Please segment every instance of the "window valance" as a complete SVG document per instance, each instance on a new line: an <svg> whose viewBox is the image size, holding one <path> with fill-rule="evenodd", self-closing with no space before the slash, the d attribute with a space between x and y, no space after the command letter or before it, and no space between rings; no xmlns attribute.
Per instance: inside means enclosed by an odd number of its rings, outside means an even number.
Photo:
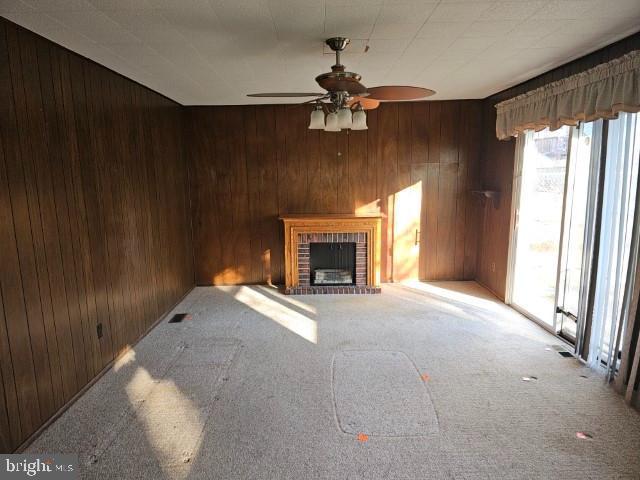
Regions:
<svg viewBox="0 0 640 480"><path fill-rule="evenodd" d="M580 121L590 121L601 118L614 118L618 112L640 112L640 50L635 50L623 56L580 73L573 75L502 102L496 105L497 113L496 132L498 139L505 139L528 130L541 130L547 127L554 131L564 125L575 125Z"/></svg>

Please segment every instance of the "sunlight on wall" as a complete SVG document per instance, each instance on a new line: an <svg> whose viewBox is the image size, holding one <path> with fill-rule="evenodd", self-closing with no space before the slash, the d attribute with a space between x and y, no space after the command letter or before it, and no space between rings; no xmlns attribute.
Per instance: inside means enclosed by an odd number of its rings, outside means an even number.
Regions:
<svg viewBox="0 0 640 480"><path fill-rule="evenodd" d="M418 182L392 195L393 200L393 281L401 281L411 279L417 279L419 275L419 258L420 254L419 233L421 222L422 188L422 181Z"/></svg>
<svg viewBox="0 0 640 480"><path fill-rule="evenodd" d="M136 357L135 350L131 349L116 359L113 365L113 371L117 372L124 367L130 364L135 362Z"/></svg>
<svg viewBox="0 0 640 480"><path fill-rule="evenodd" d="M369 214L373 213L377 214L380 213L380 198L370 202L366 204L360 205L356 204L355 213L358 214Z"/></svg>
<svg viewBox="0 0 640 480"><path fill-rule="evenodd" d="M268 285L272 285L271 264L271 249L267 249L262 253L263 275L263 279Z"/></svg>
<svg viewBox="0 0 640 480"><path fill-rule="evenodd" d="M165 473L167 478L178 479L187 478L193 459L197 452L204 423L199 410L180 390L171 380L162 379L153 386L153 390L144 397L144 403L136 409L137 420L144 431L147 442L154 450L158 463ZM143 367L138 367L126 389L129 400L135 408L140 402L139 390L148 390L148 384L155 381Z"/></svg>
<svg viewBox="0 0 640 480"><path fill-rule="evenodd" d="M242 283L246 280L246 269L243 267L229 267L214 275L212 282L213 285L226 285Z"/></svg>
<svg viewBox="0 0 640 480"><path fill-rule="evenodd" d="M238 290L234 296L235 299L243 303L255 311L277 323L310 342L316 344L318 339L317 332L317 322L260 293L254 288L243 286Z"/></svg>

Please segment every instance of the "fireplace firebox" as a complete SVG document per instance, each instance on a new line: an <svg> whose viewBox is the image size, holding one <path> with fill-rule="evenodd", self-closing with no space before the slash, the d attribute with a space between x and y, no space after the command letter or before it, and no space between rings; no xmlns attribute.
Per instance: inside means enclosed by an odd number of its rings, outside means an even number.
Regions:
<svg viewBox="0 0 640 480"><path fill-rule="evenodd" d="M328 243L310 243L309 257L310 271L311 276L310 281L310 285L351 285L355 284L356 252L356 242L330 242Z"/></svg>

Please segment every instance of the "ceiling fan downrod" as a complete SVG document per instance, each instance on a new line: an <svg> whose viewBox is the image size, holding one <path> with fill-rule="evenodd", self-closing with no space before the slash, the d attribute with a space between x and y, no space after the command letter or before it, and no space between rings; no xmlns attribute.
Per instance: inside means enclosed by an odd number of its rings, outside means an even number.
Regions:
<svg viewBox="0 0 640 480"><path fill-rule="evenodd" d="M326 40L325 42L335 53L336 59L336 63L332 67L332 71L344 71L344 65L341 64L340 57L342 51L347 47L350 42L350 39L345 37L333 37Z"/></svg>
<svg viewBox="0 0 640 480"><path fill-rule="evenodd" d="M331 71L317 76L316 81L319 85L330 93L337 92L347 92L351 95L361 95L366 93L366 87L360 83L361 76L354 72L345 71L345 67L341 64L340 53L346 48L350 41L347 37L331 37L324 42L336 53L336 64L331 67Z"/></svg>

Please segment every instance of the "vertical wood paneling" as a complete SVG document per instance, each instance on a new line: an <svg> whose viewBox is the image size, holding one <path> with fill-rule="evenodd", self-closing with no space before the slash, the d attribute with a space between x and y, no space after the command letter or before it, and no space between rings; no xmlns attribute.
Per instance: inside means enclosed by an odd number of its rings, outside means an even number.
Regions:
<svg viewBox="0 0 640 480"><path fill-rule="evenodd" d="M63 139L59 127L53 90L54 86L53 82L38 82L42 92L42 111L44 118L47 148L46 156L40 158L41 166L52 181L49 197L50 206L46 235L49 254L48 260L51 289L54 312L53 319L55 328L49 338L56 351L50 354L53 379L60 377L61 387L54 390L58 409L78 389L74 373L73 344L67 340L71 338L69 309L84 309L87 315L84 292L78 290L68 211L66 197L65 176L63 164ZM38 38L37 45L38 59L37 63L41 78L53 78L51 68L48 43ZM52 206L55 210L55 216L51 210Z"/></svg>
<svg viewBox="0 0 640 480"><path fill-rule="evenodd" d="M411 115L411 165L410 180L411 184L420 183L422 188L422 197L420 223L420 230L418 240L420 245L419 270L419 278L425 279L428 273L427 264L427 258L430 252L427 246L427 231L428 225L427 218L430 217L429 213L428 196L430 192L428 188L429 131L428 127L429 111L430 106L428 102L420 102L412 104Z"/></svg>
<svg viewBox="0 0 640 480"><path fill-rule="evenodd" d="M86 160L90 169L87 174L94 190L84 190L90 195L95 196L92 200L94 210L90 215L96 218L99 225L96 230L101 234L96 240L95 251L105 259L105 285L110 301L110 334L114 348L111 354L115 355L117 346L123 345L120 319L125 317L122 301L122 291L114 265L120 252L114 252L113 239L117 237L116 224L117 218L114 218L111 184L113 180L111 170L117 160L113 136L113 127L109 122L105 103L109 93L107 85L100 77L100 68L92 64L86 64L76 57L71 57L71 75L84 79L83 85L79 85L79 95L84 95L85 101L81 103L85 108L86 127L90 140ZM78 329L82 334L87 360L87 365L91 365L91 341L92 331L89 319L78 323ZM91 132L99 133L92 136Z"/></svg>
<svg viewBox="0 0 640 480"><path fill-rule="evenodd" d="M22 428L18 405L19 398L16 389L13 359L10 350L8 329L5 311L10 314L12 305L11 301L4 302L4 295L14 293L16 288L11 288L11 283L14 278L6 269L13 265L13 270L17 271L15 263L15 256L11 253L16 251L15 236L12 228L13 224L13 217L5 165L5 159L2 135L0 135L0 225L5 225L5 228L0 229L0 257L3 267L0 271L0 367L2 373L2 381L5 400L4 405L8 419L8 429L2 435L10 445L16 445L22 435L21 430ZM13 259L11 266L4 262ZM0 36L0 46L3 40ZM25 321L21 317L19 321ZM31 368L30 364L27 368Z"/></svg>
<svg viewBox="0 0 640 480"><path fill-rule="evenodd" d="M18 231L18 246L23 285L25 286L25 306L27 315L29 336L33 356L40 415L45 418L51 415L55 410L50 362L45 328L45 321L53 317L50 287L47 277L47 266L42 219L46 218L41 212L39 189L42 185L38 181L39 167L37 163L42 155L45 142L41 126L37 125L38 112L29 112L29 107L33 108L32 96L26 93L24 84L33 85L30 76L34 64L27 63L23 72L22 55L29 62L28 47L21 48L19 36L22 30L14 29L7 29L7 42L9 49L9 65L13 87L13 96L23 177L27 201L23 227ZM46 212L48 198L44 197L42 203ZM32 94L39 97L39 91Z"/></svg>
<svg viewBox="0 0 640 480"><path fill-rule="evenodd" d="M259 144L257 135L256 114L256 108L245 108L243 112L245 135L247 179L247 193L248 201L250 254L248 258L235 270L239 272L249 272L249 283L258 283L262 281L261 238L260 220L261 216L260 193L260 171ZM225 272L227 268L234 269L234 264L220 270L219 265L225 265L218 252L223 248L221 244L218 249L213 248L209 269L201 278L204 283L224 283L224 278L221 279L218 272ZM212 225L219 223L223 215L215 215L211 218L211 209L204 205L200 205L202 223ZM207 169L213 169L212 174L216 176L219 169L217 156L208 161L212 152L206 150L206 143L202 151L205 155L204 164ZM216 191L212 191L205 185L201 184L199 170L193 170L192 174L197 185L197 189L209 190L209 195L216 195ZM219 119L213 111L211 121L207 123L213 131L218 132ZM192 131L193 135L187 144L197 143L194 139L200 134L197 125L193 125ZM206 242L216 237L215 232L212 236L204 235L197 239ZM224 142L224 138L217 137L218 142ZM201 113L206 116L206 111L202 108ZM218 208L224 210L224 205L218 205ZM196 232L200 225L193 227ZM213 261L219 259L218 264ZM199 265L197 260L194 264ZM211 232L211 228L206 230Z"/></svg>
<svg viewBox="0 0 640 480"><path fill-rule="evenodd" d="M144 318L155 318L159 313L153 295L156 287L152 280L154 278L152 248L150 228L150 215L144 213L152 211L149 195L148 182L145 161L135 162L134 168L138 177L136 183L141 190L141 194L137 196L138 206L138 219L144 257L138 263L140 270L139 286L145 311ZM136 140L139 146L141 159L150 158L151 154L148 144L149 138L148 130L144 128L145 124L144 109L133 109L133 115L134 129L136 133ZM135 105L141 102L140 90L132 87L131 96L131 104Z"/></svg>
<svg viewBox="0 0 640 480"><path fill-rule="evenodd" d="M93 170L95 166L94 152L98 152L93 146L94 141L89 122L84 73L81 58L61 52L59 61L65 111L73 119L69 121L71 141L75 140L77 147L71 147L70 157L74 171L72 180L74 184L75 201L80 217L76 219L82 224L87 223L83 235L89 239L89 244L84 244L88 251L84 256L90 255L90 261L93 267L91 272L87 269L85 260L85 275L92 275L93 285L97 292L96 303L97 308L99 297L106 300L108 289L106 278L106 265L103 258L103 237L101 208L98 202L99 194L97 182ZM108 353L101 350L101 363L94 359L91 364L91 338L85 338L87 332L82 319L75 317L70 320L76 363L76 373L78 385L84 385L90 377L90 372L99 368L102 362L106 363L112 358L111 351ZM111 339L113 330L110 325L105 333L106 339ZM73 156L77 149L78 157ZM81 212L85 209L86 215ZM77 228L83 228L83 224Z"/></svg>
<svg viewBox="0 0 640 480"><path fill-rule="evenodd" d="M424 280L438 280L438 267L437 263L438 251L439 189L440 165L440 147L441 115L442 103L434 102L429 105L427 125L428 150L425 189L423 198L426 224L424 239L421 246L421 257L424 257L425 273Z"/></svg>
<svg viewBox="0 0 640 480"><path fill-rule="evenodd" d="M481 188L480 152L482 127L482 123L478 126L476 122L482 122L482 105L476 102L467 104L469 110L463 117L463 140L466 144L466 148L462 151L467 161L466 182L467 192L460 191L459 195L466 195L466 204L464 225L464 260L463 265L465 278L474 278L476 274L477 257L480 225L479 221L480 211L480 201L470 193Z"/></svg>
<svg viewBox="0 0 640 480"><path fill-rule="evenodd" d="M34 298L39 302L39 293L37 289L36 271L22 159L22 155L15 108L13 81L11 77L8 31L3 28L0 37L2 58L0 60L2 78L0 78L0 126L3 140L6 174L6 187L8 194L4 203L6 213L0 233L2 267L0 271L0 278L6 320L6 331L11 358L19 408L19 417L21 425L20 438L35 430L42 420L36 382L36 373L34 357L32 352L27 311L28 299L33 306ZM13 56L19 53L19 49L15 49ZM4 28L8 25L2 22Z"/></svg>
<svg viewBox="0 0 640 480"><path fill-rule="evenodd" d="M157 253L161 251L161 241L158 226L159 208L152 208L158 204L159 189L156 173L157 159L162 158L161 152L157 148L153 126L155 117L149 101L150 91L137 89L140 101L139 108L143 116L142 125L148 127L143 129L148 142L146 151L147 155L142 161L145 171L145 186L147 196L146 201L149 206L147 213L147 230L150 240L149 254L151 258L150 265L150 276L147 281L153 289L150 293L152 297L151 301L154 308L154 317L158 317L164 311L161 301L161 293L165 290L161 266L163 260Z"/></svg>
<svg viewBox="0 0 640 480"><path fill-rule="evenodd" d="M319 135L319 158L318 169L315 176L309 180L314 184L316 193L320 197L319 207L319 211L336 211L338 207L337 192L338 187L336 166L338 153L343 153L338 150L338 135L333 135L329 136L325 135Z"/></svg>
<svg viewBox="0 0 640 480"><path fill-rule="evenodd" d="M103 369L119 353L139 338L159 316L194 285L186 163L183 155L181 106L0 18L0 265L0 450L13 451ZM102 339L97 336L97 324L102 324Z"/></svg>
<svg viewBox="0 0 640 480"><path fill-rule="evenodd" d="M459 110L459 104L452 102L442 103L440 119L440 138L439 147L440 165L438 187L438 212L436 278L457 278L455 270L456 221L458 164Z"/></svg>
<svg viewBox="0 0 640 480"><path fill-rule="evenodd" d="M377 180L377 197L380 201L381 211L385 216L382 220L382 229L381 276L382 281L389 280L392 276L392 249L394 213L393 208L394 204L392 195L400 190L397 179L398 159L398 136L399 112L397 104L388 104L378 110L378 133L376 137L377 149L378 173Z"/></svg>
<svg viewBox="0 0 640 480"><path fill-rule="evenodd" d="M4 374L0 368L0 451L5 452L10 451L12 442L11 431L9 424L7 404L6 405L5 397ZM4 314L1 302L0 303L0 321L4 323Z"/></svg>
<svg viewBox="0 0 640 480"><path fill-rule="evenodd" d="M256 110L256 134L258 141L257 167L258 171L257 185L259 196L259 203L258 216L253 221L257 222L259 227L260 243L259 257L262 268L261 282L271 282L273 278L279 278L279 266L270 257L280 251L278 243L278 233L273 221L278 215L277 152L275 130L276 125L275 106L258 106ZM239 159L230 152L229 159Z"/></svg>
<svg viewBox="0 0 640 480"><path fill-rule="evenodd" d="M376 196L376 169L369 152L366 132L360 131L355 131L350 133L348 140L348 161L347 166L348 170L347 174L349 182L349 192L350 198L344 205L347 212L362 211L371 210L375 211L376 205L369 205Z"/></svg>
<svg viewBox="0 0 640 480"><path fill-rule="evenodd" d="M456 207L458 163L440 163L438 185L437 234L437 253L435 278L455 278L455 255L456 233L455 229L456 223Z"/></svg>
<svg viewBox="0 0 640 480"><path fill-rule="evenodd" d="M348 213L367 210L385 213L382 249L382 279L387 282L392 276L394 194L418 182L422 183L422 204L415 206L421 213L419 273L421 278L434 280L475 278L477 233L468 231L476 227L470 189L479 183L477 164L481 123L480 101L453 101L386 104L368 114L369 131L331 133L307 130L310 107L278 106L186 107L185 128L191 172L196 278L198 284L229 284L266 282L270 276L274 283L282 283L282 226L276 217L288 213Z"/></svg>
<svg viewBox="0 0 640 480"><path fill-rule="evenodd" d="M402 186L411 184L411 168L412 164L420 162L414 161L412 156L413 150L413 115L411 103L402 103L398 105L398 122L397 127L398 135L397 140L398 144L397 155L397 167L396 182Z"/></svg>

